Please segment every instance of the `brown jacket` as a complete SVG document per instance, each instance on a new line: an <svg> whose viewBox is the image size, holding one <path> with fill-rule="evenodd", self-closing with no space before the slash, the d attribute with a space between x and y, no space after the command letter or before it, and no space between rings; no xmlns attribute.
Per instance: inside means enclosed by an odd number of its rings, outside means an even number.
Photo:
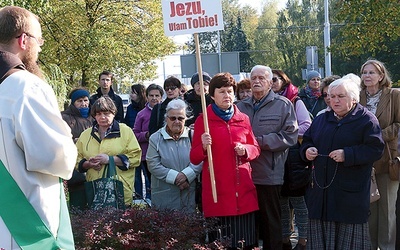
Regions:
<svg viewBox="0 0 400 250"><path fill-rule="evenodd" d="M376 170L376 173L388 173L388 164L389 160L388 147L389 146L392 158L397 157L398 155L397 148L398 138L398 134L400 126L400 92L398 89L390 88L384 88L381 95L380 100L377 107L376 114L375 114L379 122L379 124L382 130L382 137L386 145L385 146L384 153L381 159L375 162L374 166ZM366 90L362 89L360 95L360 104L366 107Z"/></svg>
<svg viewBox="0 0 400 250"><path fill-rule="evenodd" d="M78 109L72 104L70 104L68 108L64 111L61 112L63 120L68 124L71 129L71 131L72 135L75 143L77 139L78 139L81 133L86 129L92 126L94 120L89 114L89 117L87 118L82 117Z"/></svg>

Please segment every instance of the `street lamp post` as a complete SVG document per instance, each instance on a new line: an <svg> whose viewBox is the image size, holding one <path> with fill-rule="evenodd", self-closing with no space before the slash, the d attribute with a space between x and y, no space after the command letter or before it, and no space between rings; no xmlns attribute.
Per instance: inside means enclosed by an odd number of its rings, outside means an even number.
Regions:
<svg viewBox="0 0 400 250"><path fill-rule="evenodd" d="M324 0L324 10L325 16L324 35L324 42L325 62L325 76L330 76L331 74L331 54L329 50L330 46L330 32L329 13L329 5L328 1L330 0Z"/></svg>

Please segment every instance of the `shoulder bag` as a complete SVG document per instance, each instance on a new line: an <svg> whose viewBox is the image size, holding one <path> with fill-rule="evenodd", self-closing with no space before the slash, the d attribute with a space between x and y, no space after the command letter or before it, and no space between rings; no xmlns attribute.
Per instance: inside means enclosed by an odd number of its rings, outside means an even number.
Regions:
<svg viewBox="0 0 400 250"><path fill-rule="evenodd" d="M391 154L389 146L386 142L386 146L388 150L389 158L389 165L388 169L389 173L389 176L392 181L399 181L400 179L400 175L399 177L400 171L400 157L396 157L393 160Z"/></svg>
<svg viewBox="0 0 400 250"><path fill-rule="evenodd" d="M94 180L89 182L85 182L85 190L89 208L96 210L101 208L108 207L114 207L118 209L125 209L124 198L123 183L119 179L116 171L115 164L113 156L109 156L109 163L104 168L102 178Z"/></svg>

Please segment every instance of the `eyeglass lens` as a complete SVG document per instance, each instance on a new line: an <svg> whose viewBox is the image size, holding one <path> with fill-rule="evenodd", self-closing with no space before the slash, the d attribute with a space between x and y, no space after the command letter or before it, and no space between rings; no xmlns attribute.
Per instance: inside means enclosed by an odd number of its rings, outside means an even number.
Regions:
<svg viewBox="0 0 400 250"><path fill-rule="evenodd" d="M167 91L170 90L174 90L178 87L174 86L167 86L169 87L165 87L166 92Z"/></svg>
<svg viewBox="0 0 400 250"><path fill-rule="evenodd" d="M180 117L182 116L177 117L173 116L168 116L168 118L172 121L176 121L178 119L180 121L184 121L185 119L185 117Z"/></svg>

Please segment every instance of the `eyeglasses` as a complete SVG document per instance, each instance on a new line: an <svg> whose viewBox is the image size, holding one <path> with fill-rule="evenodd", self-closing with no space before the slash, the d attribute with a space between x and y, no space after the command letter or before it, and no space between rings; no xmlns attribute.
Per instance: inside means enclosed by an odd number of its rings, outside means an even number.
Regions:
<svg viewBox="0 0 400 250"><path fill-rule="evenodd" d="M323 93L321 96L325 98L329 96L328 95L327 93Z"/></svg>
<svg viewBox="0 0 400 250"><path fill-rule="evenodd" d="M278 77L272 77L272 81L275 82L276 82L282 78Z"/></svg>
<svg viewBox="0 0 400 250"><path fill-rule="evenodd" d="M26 32L23 32L22 34L16 37L17 38L19 38L24 34L29 37L32 38L34 38L39 46L43 46L45 41L42 37L36 37Z"/></svg>
<svg viewBox="0 0 400 250"><path fill-rule="evenodd" d="M165 86L165 91L173 90L177 89L177 86L167 86L166 88Z"/></svg>
<svg viewBox="0 0 400 250"><path fill-rule="evenodd" d="M178 117L172 116L166 116L172 121L180 120L179 121L181 122L185 120L185 117L179 116Z"/></svg>

